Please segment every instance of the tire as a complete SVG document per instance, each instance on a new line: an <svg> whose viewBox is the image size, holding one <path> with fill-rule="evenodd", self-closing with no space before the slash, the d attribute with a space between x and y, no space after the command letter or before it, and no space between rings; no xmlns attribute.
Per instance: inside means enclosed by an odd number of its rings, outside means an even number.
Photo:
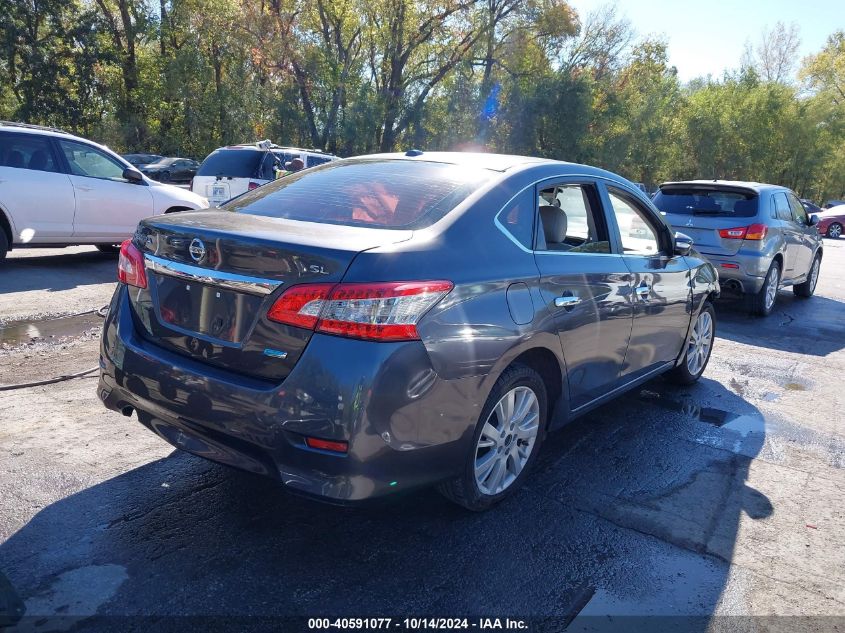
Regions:
<svg viewBox="0 0 845 633"><path fill-rule="evenodd" d="M119 245L104 244L96 245L97 250L103 253L115 254L119 253L120 249Z"/></svg>
<svg viewBox="0 0 845 633"><path fill-rule="evenodd" d="M438 489L445 497L471 511L484 511L511 495L521 486L534 463L545 435L547 416L547 396L545 386L539 374L528 366L514 365L504 371L495 384L483 408L473 436L472 445L461 475L438 485ZM502 415L504 409L498 405L510 394L514 395L512 407L517 414L522 404L527 410L522 418L514 420L514 416ZM523 426L524 438L519 438L519 432L512 432ZM530 441L526 454L519 449ZM476 476L476 468L481 471L481 476ZM494 434L498 439L494 441L490 439ZM504 427L499 432L498 426Z"/></svg>
<svg viewBox="0 0 845 633"><path fill-rule="evenodd" d="M0 227L0 261L4 260L9 250L9 246L8 239L3 229Z"/></svg>
<svg viewBox="0 0 845 633"><path fill-rule="evenodd" d="M820 269L821 257L818 253L814 258L807 279L804 283L793 286L793 292L797 297L804 298L808 298L812 297L815 291Z"/></svg>
<svg viewBox="0 0 845 633"><path fill-rule="evenodd" d="M749 295L751 304L750 310L753 315L764 317L770 315L776 302L778 290L780 286L781 271L778 263L773 261L766 275L763 286L759 292L753 295ZM772 294L772 285L774 285L774 290Z"/></svg>
<svg viewBox="0 0 845 633"><path fill-rule="evenodd" d="M712 350L715 337L716 327L715 309L708 300L702 307L697 316L695 325L681 363L665 375L672 382L682 385L691 385L697 382L707 367Z"/></svg>
<svg viewBox="0 0 845 633"><path fill-rule="evenodd" d="M166 183L170 182L171 177L170 172L166 171L161 173L158 180L162 183Z"/></svg>
<svg viewBox="0 0 845 633"><path fill-rule="evenodd" d="M826 234L828 238L834 239L838 239L842 236L843 226L839 223L835 222L828 226Z"/></svg>

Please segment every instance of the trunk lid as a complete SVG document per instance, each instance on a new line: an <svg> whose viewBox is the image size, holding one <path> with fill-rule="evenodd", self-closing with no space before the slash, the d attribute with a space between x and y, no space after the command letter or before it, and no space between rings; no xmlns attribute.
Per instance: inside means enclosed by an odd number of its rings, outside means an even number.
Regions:
<svg viewBox="0 0 845 633"><path fill-rule="evenodd" d="M287 288L295 284L340 282L356 254L366 250L406 240L412 232L303 222L222 211L206 211L157 216L141 222L134 241L144 254L148 278L147 289L129 292L142 337L155 344L198 361L250 376L277 381L284 378L294 366L311 337L313 331L269 321L265 316L273 302Z"/></svg>
<svg viewBox="0 0 845 633"><path fill-rule="evenodd" d="M753 189L706 183L681 183L670 185L663 185L654 198L654 203L674 230L687 234L693 239L696 250L705 255L734 256L744 244L744 239L726 238L720 236L720 230L749 226L754 223L758 212L758 195Z"/></svg>

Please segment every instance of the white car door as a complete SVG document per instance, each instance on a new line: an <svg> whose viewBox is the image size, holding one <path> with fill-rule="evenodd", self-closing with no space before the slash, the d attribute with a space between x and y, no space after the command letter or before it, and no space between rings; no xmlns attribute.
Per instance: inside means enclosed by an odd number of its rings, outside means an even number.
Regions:
<svg viewBox="0 0 845 633"><path fill-rule="evenodd" d="M146 181L139 184L131 183L123 178L124 165L115 158L88 144L62 139L57 140L67 161L76 198L76 212L74 222L74 238L84 242L118 243L131 237L139 221L153 214L153 199Z"/></svg>
<svg viewBox="0 0 845 633"><path fill-rule="evenodd" d="M72 238L75 206L74 191L68 175L62 173L49 137L31 133L0 132L0 206L9 217L14 232L13 244L37 244L64 243Z"/></svg>

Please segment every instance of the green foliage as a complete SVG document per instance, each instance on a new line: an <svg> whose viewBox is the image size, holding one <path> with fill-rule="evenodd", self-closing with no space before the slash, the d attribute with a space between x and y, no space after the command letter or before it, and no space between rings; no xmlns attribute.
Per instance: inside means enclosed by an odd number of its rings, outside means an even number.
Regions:
<svg viewBox="0 0 845 633"><path fill-rule="evenodd" d="M109 144L119 151L149 151L202 158L219 145L270 138L280 143L325 149L343 155L416 147L431 149L473 149L538 155L601 166L652 186L664 180L693 177L746 179L782 183L816 200L845 196L845 32L834 33L819 52L806 60L795 82L787 76L798 31L782 28L765 36L757 55L737 72L682 84L668 61L665 42L652 39L636 40L628 23L612 7L581 17L562 0L117 0L0 0L0 118L56 125Z"/></svg>

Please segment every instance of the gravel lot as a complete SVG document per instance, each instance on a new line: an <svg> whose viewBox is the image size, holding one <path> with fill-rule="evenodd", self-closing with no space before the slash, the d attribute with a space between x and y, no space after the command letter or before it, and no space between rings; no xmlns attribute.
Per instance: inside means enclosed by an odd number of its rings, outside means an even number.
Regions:
<svg viewBox="0 0 845 633"><path fill-rule="evenodd" d="M817 296L807 302L781 291L775 313L767 320L751 319L736 302L719 302L716 347L703 381L683 390L658 379L583 418L548 439L535 472L519 495L484 515L468 514L428 490L362 509L337 508L294 497L265 480L177 452L131 419L103 409L94 392L94 377L0 393L0 598L4 574L28 607L22 630L86 630L175 627L175 615L296 616L553 616L544 630L597 630L635 615L698 616L681 620L649 620L641 631L681 622L684 630L845 630L845 432L842 391L845 368L845 240L827 242ZM109 301L117 258L85 248L14 251L0 270L0 317L8 328L21 320L95 310ZM42 379L97 366L97 327L71 320L65 330L30 323L28 333L42 338L0 346L0 385ZM839 616L812 620L724 616ZM258 620L244 619L228 627L236 631L258 626ZM146 616L146 620L132 620L96 616Z"/></svg>

